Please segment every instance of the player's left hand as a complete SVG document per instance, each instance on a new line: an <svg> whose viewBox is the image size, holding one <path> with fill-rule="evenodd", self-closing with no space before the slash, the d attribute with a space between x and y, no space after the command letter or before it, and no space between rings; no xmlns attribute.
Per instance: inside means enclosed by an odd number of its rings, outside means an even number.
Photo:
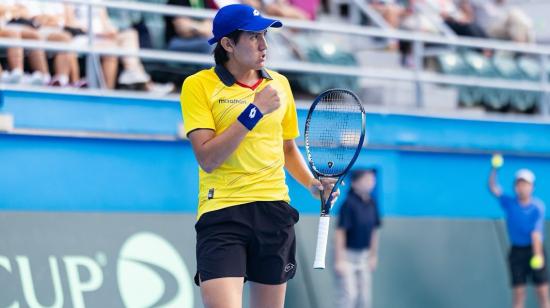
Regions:
<svg viewBox="0 0 550 308"><path fill-rule="evenodd" d="M322 178L321 181L314 178L310 181L309 189L312 194L315 198L320 199L320 195L321 191L325 194L324 196L325 200L328 199L328 195L332 190L337 180L338 179L332 178ZM332 195L331 206L334 205L340 194L339 188Z"/></svg>

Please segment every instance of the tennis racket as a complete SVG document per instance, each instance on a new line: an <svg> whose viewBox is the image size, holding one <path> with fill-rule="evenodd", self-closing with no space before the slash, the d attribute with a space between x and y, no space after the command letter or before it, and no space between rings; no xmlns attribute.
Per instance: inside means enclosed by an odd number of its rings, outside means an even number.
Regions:
<svg viewBox="0 0 550 308"><path fill-rule="evenodd" d="M336 192L346 173L352 166L360 153L365 137L365 131L366 119L365 112L359 99L353 92L343 89L331 89L320 94L310 107L306 121L304 134L307 160L314 177L321 181L328 178L337 179L329 195L324 192L320 192L321 208L314 264L315 269L325 269L325 259L330 220L330 211L333 199L332 193Z"/></svg>

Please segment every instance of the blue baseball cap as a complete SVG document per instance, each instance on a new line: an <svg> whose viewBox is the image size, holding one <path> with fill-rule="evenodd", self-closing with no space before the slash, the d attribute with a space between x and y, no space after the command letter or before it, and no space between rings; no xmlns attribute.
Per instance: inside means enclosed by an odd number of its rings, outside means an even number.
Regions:
<svg viewBox="0 0 550 308"><path fill-rule="evenodd" d="M211 45L216 43L223 37L237 30L257 32L262 31L270 27L274 27L277 28L282 27L282 23L278 20L271 19L262 17L259 12L259 11L250 6L241 4L233 4L222 7L217 13L213 21L213 37L207 42Z"/></svg>

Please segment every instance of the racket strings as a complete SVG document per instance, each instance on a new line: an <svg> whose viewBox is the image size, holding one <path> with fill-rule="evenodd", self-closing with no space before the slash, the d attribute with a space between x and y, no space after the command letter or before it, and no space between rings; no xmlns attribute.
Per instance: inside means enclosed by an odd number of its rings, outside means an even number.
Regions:
<svg viewBox="0 0 550 308"><path fill-rule="evenodd" d="M337 175L345 171L350 161L354 156L361 140L363 125L363 111L359 101L351 94L345 91L334 90L329 92L319 100L309 120L308 132L306 137L310 152L310 158L318 172L329 175Z"/></svg>

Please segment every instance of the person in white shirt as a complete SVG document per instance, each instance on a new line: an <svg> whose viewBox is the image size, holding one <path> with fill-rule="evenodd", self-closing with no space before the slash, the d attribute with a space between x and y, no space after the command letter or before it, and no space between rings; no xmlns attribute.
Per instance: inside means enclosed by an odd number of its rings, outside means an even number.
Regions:
<svg viewBox="0 0 550 308"><path fill-rule="evenodd" d="M20 80L23 73L23 49L18 47L11 47L7 49L7 54L8 70L3 70L0 65L0 82L5 83L18 83ZM9 38L13 39L21 37L16 31L10 30L5 28L6 23L10 19L12 14L11 10L12 8L4 3L0 3L0 38Z"/></svg>
<svg viewBox="0 0 550 308"><path fill-rule="evenodd" d="M505 0L495 0L491 1L479 1L474 4L476 20L477 24L486 32L489 37L497 39L510 40L517 42L533 42L535 39L534 25L532 19L524 13L521 9L507 4Z"/></svg>
<svg viewBox="0 0 550 308"><path fill-rule="evenodd" d="M425 0L425 2L433 8L440 16L447 25L457 34L462 36L479 37L486 37L485 33L475 22L474 10L470 1L468 0Z"/></svg>
<svg viewBox="0 0 550 308"><path fill-rule="evenodd" d="M36 0L28 0L23 2L27 12L27 16L38 26L38 30L44 40L55 42L68 43L72 42L72 36L64 28L66 24L67 14L67 6L60 2L47 2ZM55 74L50 84L54 86L66 86L70 84L79 87L85 86L85 82L80 77L80 70L76 53L72 52L57 52L54 59L54 70Z"/></svg>
<svg viewBox="0 0 550 308"><path fill-rule="evenodd" d="M7 49L9 70L2 72L1 81L8 83L17 83L25 81L31 84L38 85L43 85L49 83L50 77L45 51L37 49L29 49L29 62L32 74L29 78L25 78L23 70L23 49L18 47L12 47ZM8 38L39 40L40 36L36 28L32 26L32 21L25 18L25 7L21 5L19 0L3 0L0 4L0 36Z"/></svg>
<svg viewBox="0 0 550 308"><path fill-rule="evenodd" d="M113 48L131 51L138 51L140 47L138 34L136 30L132 28L128 28L120 31L112 22L105 7L96 7L92 7L92 29L94 36L94 45L98 47ZM164 93L170 92L173 88L173 84L168 84L164 86L156 85L152 82L150 77L146 72L140 59L134 56L121 57L121 62L123 69L118 79L119 85L126 85L139 84L143 85L143 90ZM68 16L68 26L73 29L78 29L82 32L74 38L82 44L88 44L88 26L89 22L88 5L70 5ZM102 56L102 67L106 85L108 89L113 89L117 86L118 63L118 56ZM99 3L102 0L94 0Z"/></svg>

